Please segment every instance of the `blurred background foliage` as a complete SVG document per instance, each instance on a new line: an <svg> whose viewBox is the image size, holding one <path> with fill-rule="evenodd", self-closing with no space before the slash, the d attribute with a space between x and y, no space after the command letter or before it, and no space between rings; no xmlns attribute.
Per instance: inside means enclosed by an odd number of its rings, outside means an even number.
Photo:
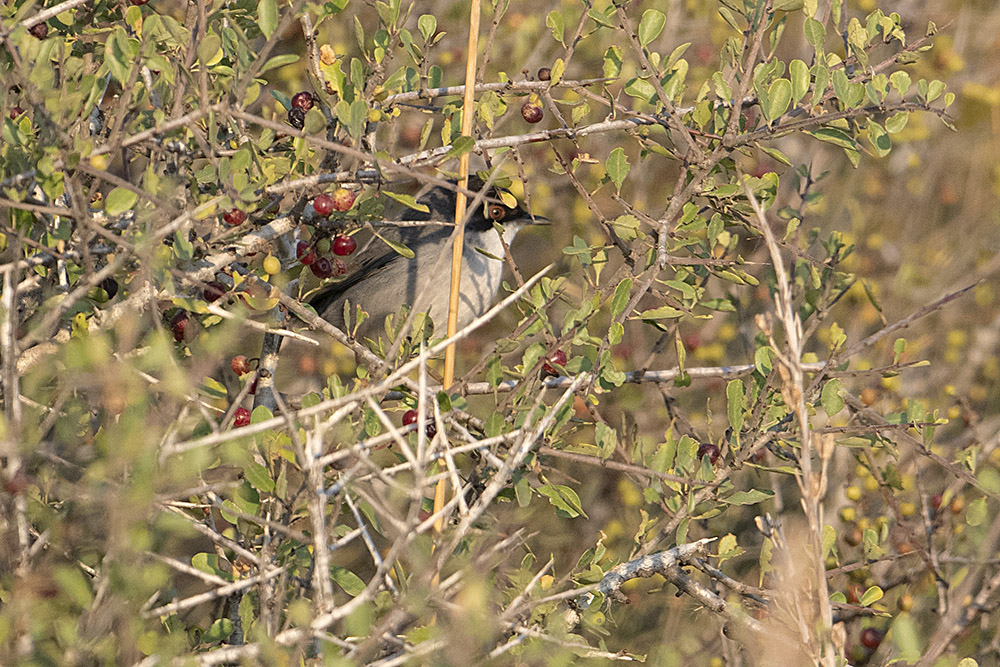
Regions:
<svg viewBox="0 0 1000 667"><path fill-rule="evenodd" d="M896 649L911 657L941 620L936 582L917 567L892 569L914 546L894 518L929 516L950 583L960 583L988 528L984 491L1000 494L1000 296L996 277L1000 267L1000 10L994 2L887 2L881 9L899 12L911 41L936 23L933 47L907 68L913 81L943 79L958 98L950 110L953 132L930 113L913 113L885 159L865 154L852 166L840 148L795 133L775 141L792 166L750 149L738 157L739 168L752 176L779 175L771 214L801 217L798 249L824 260L830 247L853 248L837 268L857 278L821 321L806 349L822 361L842 337L853 344L952 291L976 283L971 292L854 357L852 371L929 359L930 364L894 373L843 378L845 390L891 421L948 419L932 433L930 451L975 473L978 490L909 450L839 448L831 463L826 515L837 539L827 567L861 564L830 576L830 591L855 604L872 585L887 593L846 621L851 664L880 664L891 654L860 648L864 629L891 630ZM158 304L159 316L125 317L98 333L103 293L61 314L66 339L51 358L20 378L25 402L15 449L25 467L4 482L5 534L0 547L0 648L25 664L130 663L233 643L236 624L273 631L307 624L313 612L305 600L313 563L308 544L287 539L269 557L287 567L279 609L254 610L251 595L214 598L183 612L147 618L138 612L203 590L206 573L214 584L243 580L253 559L240 548L261 543L265 499L304 484L303 472L274 466L256 478L259 455L271 463L293 447L287 434L270 431L162 459L159 448L209 433L230 405L221 386L202 383L212 369L258 344L242 325L209 316L183 274L184 237L165 253L152 225L136 238L137 269L119 283L150 279L175 294ZM445 637L439 660L458 665L490 645L496 605L509 601L551 555L556 567L540 585L545 592L588 581L589 564L606 554L597 576L636 552L635 538L648 512L662 517L666 501L640 476L543 455L529 472L536 494L529 504L511 487L492 508L489 527L496 537L527 531L508 555L464 568L464 587L447 612L408 630L411 643ZM35 167L40 188L53 202L65 189L54 160L88 159L83 133L54 150L69 122L44 95L60 95L55 78L36 65L31 78L42 97L15 90L11 48L43 61L63 38L83 60L103 57L116 25L135 30L154 13L184 21L183 3L157 0L138 7L101 0L50 19L42 47L18 30L5 36L3 108L22 106L31 113L4 121L3 179ZM572 419L558 432L559 448L591 452L608 444L608 426L622 449L651 456L667 442L686 451L688 474L698 473L697 443L677 439L686 432L720 445L729 439L727 380L720 377L684 385L628 385L573 402ZM673 369L682 350L688 367L752 364L760 344L753 316L771 309L762 238L733 230L730 250L746 259L760 286L709 283L707 298L727 299L733 308L704 319L685 317L665 332L630 318L611 356L620 370ZM523 277L551 263L565 280L547 318L559 324L595 283L597 272L566 247L606 247L609 239L544 142L523 145L501 170L514 178L514 193L554 224L522 233L512 250ZM631 604L589 611L578 634L610 652L645 654L652 665L740 664L718 618L654 578L625 585ZM663 212L679 163L643 153L621 132L553 142L564 158L579 160L576 176L611 220L623 213L621 200L655 217ZM579 1L534 3L512 0L498 23L485 11L483 81L524 80L566 55L557 33L574 28L582 10ZM666 13L662 31L649 46L666 55L685 42L691 95L718 69L720 49L736 34L711 1L632 2L633 20L652 7ZM284 124L283 99L313 87L301 25L295 20L274 33L275 66L247 88L245 110ZM437 32L420 72L451 86L464 78L468 5L462 1L415 2L407 27L417 36L416 16L435 16ZM360 27L370 41L387 4L333 0L304 4L317 24L316 42L336 54L330 65L350 75ZM689 538L736 535L726 572L752 585L760 584L762 539L752 523L760 507L718 506L684 527ZM316 349L287 345L277 387L298 394L353 385L355 353L332 342ZM375 146L394 158L440 144L445 122L458 126L457 97L441 113L402 104L397 115L379 117ZM792 476L768 473L779 462L770 452L760 467L743 467L740 488L769 490L766 510L797 527L798 500ZM479 128L498 137L559 127L552 113L530 128L518 113L524 94L480 96ZM978 624L961 634L941 665L969 656L1000 660L995 592ZM333 575L339 604L358 594L375 572L368 550L357 539L338 551ZM89 165L133 181L175 207L192 179L151 179L142 160L125 168L113 153ZM459 369L477 368L523 316L511 308L460 345ZM624 45L618 31L593 32L590 24L566 78L601 77L609 48ZM233 205L251 210L260 224L277 215L248 187L211 188L218 171L196 177L217 214ZM213 3L209 21L239 23L252 44L262 45L257 2ZM580 651L556 644L527 642L517 660L524 664L576 664ZM600 123L608 110L572 90L559 90L557 107L577 123ZM340 637L365 637L392 604L382 595L346 618ZM123 100L114 82L100 104L107 118L134 104L128 123L153 114L150 94ZM777 57L787 60L808 52L800 14L791 12ZM269 183L315 170L302 143L292 144L299 161L275 162ZM621 146L632 168L618 193L606 183L606 159ZM22 501L34 548L32 568L17 573L19 535L29 529L12 521ZM206 331L175 341L172 317L178 308L194 310ZM11 230L32 227L35 213L2 204L6 249L12 248ZM186 45L171 42L172 23L160 21L159 57L183 64ZM482 419L509 406L502 397L478 396L462 405ZM91 200L128 210L109 180L91 186ZM408 555L412 573L431 561L431 539L424 533ZM399 42L375 69L384 77L412 59ZM363 434L354 422L338 424L328 436L332 449ZM3 12L5 29L43 7L11 2ZM34 241L63 253L70 231L54 227ZM192 518L197 512L234 543L214 546ZM552 603L532 617L556 634L561 609ZM67 286L102 264L86 258L71 262ZM187 111L203 102L195 77L176 109ZM19 314L41 317L49 292L21 303ZM180 72L157 78L154 87L166 99ZM305 509L279 519L308 534ZM235 161L238 142L220 134L212 140ZM279 198L278 211L305 206L299 192ZM264 663L292 658L262 640ZM866 16L877 3L849 1L849 16ZM614 90L631 109L653 113L653 105L623 95ZM621 268L620 256L608 251L604 276ZM473 549L457 556L456 571L482 554ZM626 55L622 80L638 72L633 56ZM596 315L591 332L607 330L607 312ZM387 467L399 459L385 450L372 458ZM872 467L899 477L881 485ZM45 125L35 107L50 110L55 124ZM343 538L360 518L336 524ZM387 404L394 417L412 404ZM212 237L217 249L235 235ZM845 426L843 411L827 424ZM248 263L260 275L262 255ZM660 305L647 296L640 311ZM39 271L50 284L64 279Z"/></svg>

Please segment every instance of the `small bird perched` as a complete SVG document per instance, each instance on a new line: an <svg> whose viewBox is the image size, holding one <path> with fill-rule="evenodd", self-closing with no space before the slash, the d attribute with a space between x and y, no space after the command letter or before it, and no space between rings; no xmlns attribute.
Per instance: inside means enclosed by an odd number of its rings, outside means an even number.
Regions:
<svg viewBox="0 0 1000 667"><path fill-rule="evenodd" d="M415 256L408 258L376 241L357 258L358 270L314 297L310 303L319 315L342 330L346 330L344 318L345 301L350 303L352 325L358 305L370 316L358 327L357 335L362 338L377 338L388 315L397 315L404 304L429 314L437 336L444 336L447 326L452 245L449 241L454 228L452 224L432 224L395 228L394 239L410 249ZM459 329L481 315L491 306L501 285L504 251L494 223L502 224L504 241L509 245L523 226L547 219L530 215L518 206L512 208L505 205L497 188L491 188L481 205L467 215L463 253L458 320ZM401 216L401 220L449 222L454 219L456 192L443 187L434 187L418 200L430 209L426 212L409 209ZM482 190L485 184L478 177L470 177L469 190Z"/></svg>

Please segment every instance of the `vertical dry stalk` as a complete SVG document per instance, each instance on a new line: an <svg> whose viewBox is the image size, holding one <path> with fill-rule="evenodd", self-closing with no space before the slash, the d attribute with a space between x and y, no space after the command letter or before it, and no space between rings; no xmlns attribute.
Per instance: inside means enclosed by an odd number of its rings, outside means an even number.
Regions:
<svg viewBox="0 0 1000 667"><path fill-rule="evenodd" d="M786 400L790 400L799 425L801 441L800 469L797 480L802 496L802 503L809 527L809 550L811 556L816 598L814 602L818 609L822 623L818 647L814 645L815 657L824 667L835 667L836 653L832 640L832 609L830 605L826 574L822 557L823 508L821 503L825 494L826 467L833 448L828 446L820 447L821 470L817 474L812 470L813 436L810 429L804 391L804 376L801 361L803 351L802 326L793 303L790 283L779 247L760 204L744 180L743 189L754 211L758 228L764 238L775 271L777 286L777 313L785 331L787 354L782 353L772 344L780 363L779 369L784 385L782 393Z"/></svg>

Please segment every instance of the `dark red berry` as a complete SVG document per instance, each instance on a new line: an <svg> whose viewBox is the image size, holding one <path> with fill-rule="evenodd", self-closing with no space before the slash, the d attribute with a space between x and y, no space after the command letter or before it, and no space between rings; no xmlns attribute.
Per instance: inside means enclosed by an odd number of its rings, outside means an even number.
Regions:
<svg viewBox="0 0 1000 667"><path fill-rule="evenodd" d="M29 33L41 40L46 38L48 31L48 26L44 23L40 23L33 26L29 29Z"/></svg>
<svg viewBox="0 0 1000 667"><path fill-rule="evenodd" d="M846 592L846 598L849 603L854 604L858 604L865 590L860 584L855 583L849 586Z"/></svg>
<svg viewBox="0 0 1000 667"><path fill-rule="evenodd" d="M323 193L316 196L313 201L313 207L317 214L321 216L326 217L330 215L334 209L334 200L329 194Z"/></svg>
<svg viewBox="0 0 1000 667"><path fill-rule="evenodd" d="M259 377L258 375L255 375L249 386L248 391L249 395L255 395L257 390Z"/></svg>
<svg viewBox="0 0 1000 667"><path fill-rule="evenodd" d="M29 480L27 476L23 471L19 470L12 478L6 478L3 480L2 487L7 494L14 496L22 494L27 488L29 484Z"/></svg>
<svg viewBox="0 0 1000 667"><path fill-rule="evenodd" d="M863 630L860 637L861 644L867 648L872 650L877 649L883 640L884 634L878 629L869 627Z"/></svg>
<svg viewBox="0 0 1000 667"><path fill-rule="evenodd" d="M542 368L544 375L557 376L560 374L559 370L554 365L565 366L567 359L566 353L561 350L557 350L549 355Z"/></svg>
<svg viewBox="0 0 1000 667"><path fill-rule="evenodd" d="M214 302L221 298L228 290L227 286L219 282L213 281L206 284L205 288L203 290L203 298L208 302Z"/></svg>
<svg viewBox="0 0 1000 667"><path fill-rule="evenodd" d="M718 460L721 454L720 450L716 445L709 443L702 443L697 450L697 456L699 461L707 455L710 463L714 465Z"/></svg>
<svg viewBox="0 0 1000 667"><path fill-rule="evenodd" d="M149 1L147 0L130 0L131 4L135 6L139 6L144 5Z"/></svg>
<svg viewBox="0 0 1000 667"><path fill-rule="evenodd" d="M310 267L310 269L316 277L323 279L330 277L333 273L333 266L329 258L323 257L319 257Z"/></svg>
<svg viewBox="0 0 1000 667"><path fill-rule="evenodd" d="M943 496L940 492L932 497L930 502L932 507L935 511L939 510L942 503Z"/></svg>
<svg viewBox="0 0 1000 667"><path fill-rule="evenodd" d="M11 120L15 119L19 116L24 113L24 109L19 106L14 106L16 107L11 108L9 112L9 116Z"/></svg>
<svg viewBox="0 0 1000 667"><path fill-rule="evenodd" d="M182 310L175 314L171 321L171 328L173 336L177 342L183 342L186 338L189 332L190 326L190 319L187 311Z"/></svg>
<svg viewBox="0 0 1000 667"><path fill-rule="evenodd" d="M246 214L244 211L234 208L223 215L224 222L231 226L237 226L243 223L246 218Z"/></svg>
<svg viewBox="0 0 1000 667"><path fill-rule="evenodd" d="M537 74L537 78L541 81L549 81L551 78L551 69L547 67L543 67L538 70Z"/></svg>
<svg viewBox="0 0 1000 667"><path fill-rule="evenodd" d="M236 375L241 376L249 372L250 368L246 355L237 355L232 358L231 363L231 368Z"/></svg>
<svg viewBox="0 0 1000 667"><path fill-rule="evenodd" d="M410 409L405 412L402 418L402 422L403 426L408 426L414 424L418 421L418 412L414 409Z"/></svg>
<svg viewBox="0 0 1000 667"><path fill-rule="evenodd" d="M526 122L532 124L539 123L543 118L544 114L542 108L527 101L521 108L521 115Z"/></svg>
<svg viewBox="0 0 1000 667"><path fill-rule="evenodd" d="M312 246L306 242L301 241L297 243L296 251L296 255L298 259L303 265L310 266L316 261L317 257L315 252Z"/></svg>
<svg viewBox="0 0 1000 667"><path fill-rule="evenodd" d="M356 197L354 192L345 188L339 188L332 194L334 208L338 211L343 212L348 211L353 205Z"/></svg>
<svg viewBox="0 0 1000 667"><path fill-rule="evenodd" d="M251 421L251 413L246 407L238 407L234 414L233 427L241 427L249 425Z"/></svg>
<svg viewBox="0 0 1000 667"><path fill-rule="evenodd" d="M307 91L302 91L293 96L291 103L293 108L299 108L307 111L311 109L314 103L314 100L311 94Z"/></svg>
<svg viewBox="0 0 1000 667"><path fill-rule="evenodd" d="M288 123L297 129L302 129L304 126L306 111L299 107L294 107L288 111Z"/></svg>
<svg viewBox="0 0 1000 667"><path fill-rule="evenodd" d="M344 235L339 235L335 237L332 246L332 250L335 255L342 256L346 256L354 253L357 247L357 242L352 237Z"/></svg>
<svg viewBox="0 0 1000 667"><path fill-rule="evenodd" d="M427 437L433 439L437 432L435 423L429 420L426 426L425 431Z"/></svg>

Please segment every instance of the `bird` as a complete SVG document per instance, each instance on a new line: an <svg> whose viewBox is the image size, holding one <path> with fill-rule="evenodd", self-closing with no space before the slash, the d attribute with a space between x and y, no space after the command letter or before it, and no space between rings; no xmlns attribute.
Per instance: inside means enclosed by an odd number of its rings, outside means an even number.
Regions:
<svg viewBox="0 0 1000 667"><path fill-rule="evenodd" d="M310 304L322 318L344 331L355 328L346 326L343 307L348 302L351 322L355 321L356 306L360 306L368 315L353 334L357 337L375 340L383 332L386 316L398 315L402 306L406 305L428 315L435 335L440 337L446 334L450 288L453 224L431 224L427 225L396 227L390 234L413 253L413 258L408 258L379 241L372 242L353 260L358 268L344 279L329 286L310 299ZM501 285L504 249L493 223L499 223L503 229L503 241L509 245L526 224L547 224L547 218L529 215L510 195L506 200L516 202L513 208L506 204L499 189L491 186L481 204L467 218L463 250L458 319L459 330L487 311L495 299ZM416 200L427 207L427 212L409 209L401 216L401 220L413 222L428 221L446 222L454 219L456 191L438 185ZM486 186L479 177L469 177L468 190L482 191Z"/></svg>

